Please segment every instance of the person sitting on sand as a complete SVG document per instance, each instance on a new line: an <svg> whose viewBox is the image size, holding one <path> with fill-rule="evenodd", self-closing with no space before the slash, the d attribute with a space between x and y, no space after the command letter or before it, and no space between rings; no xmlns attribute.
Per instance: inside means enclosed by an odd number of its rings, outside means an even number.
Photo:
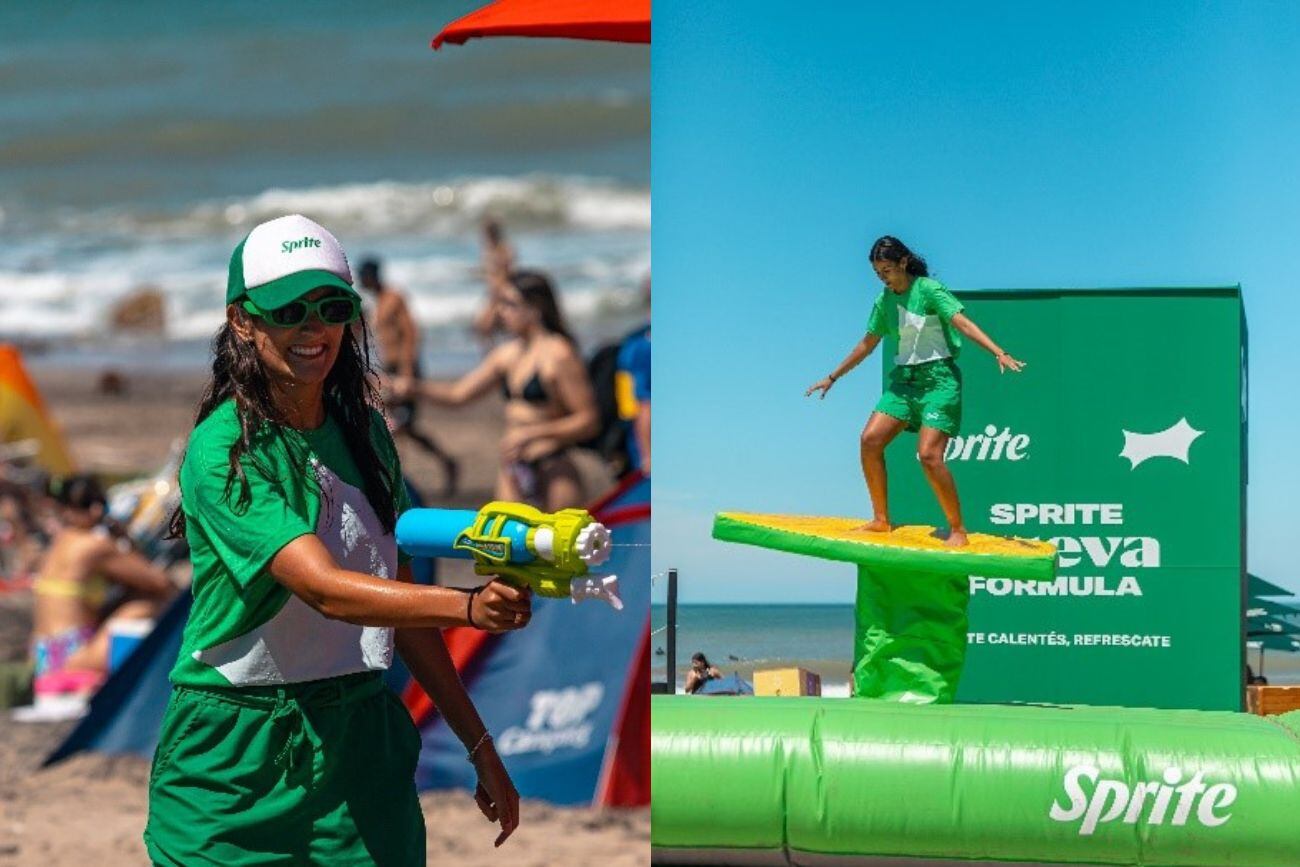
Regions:
<svg viewBox="0 0 1300 867"><path fill-rule="evenodd" d="M108 671L110 626L113 620L152 619L175 589L165 573L131 548L129 541L114 535L106 524L106 497L97 480L91 475L73 475L52 484L58 526L31 586L34 598L33 631L30 646L37 692L91 692ZM126 591L124 600L114 608L108 620L103 620L103 609L114 584Z"/></svg>
<svg viewBox="0 0 1300 867"><path fill-rule="evenodd" d="M697 652L692 655L691 668L687 674L685 685L685 692L689 694L695 694L710 680L720 679L722 675L719 669L711 665L702 652Z"/></svg>
<svg viewBox="0 0 1300 867"><path fill-rule="evenodd" d="M420 336L419 329L402 294L389 286L381 279L379 262L373 258L362 261L359 271L360 285L375 296L376 306L373 326L384 371L387 376L419 380L421 376L420 365ZM408 438L442 464L445 483L442 496L453 497L458 488L459 463L432 438L415 427L417 404L412 399L388 401L387 408L394 435Z"/></svg>
<svg viewBox="0 0 1300 867"><path fill-rule="evenodd" d="M919 432L917 451L925 475L936 495L949 526L945 544L959 547L968 543L955 482L943 459L948 441L959 432L962 408L961 373L955 361L964 335L994 355L1001 371L1020 372L1025 365L1002 350L963 312L963 306L942 283L930 277L926 262L895 237L884 235L873 244L869 258L884 288L871 310L866 334L829 376L809 387L806 397L820 390L823 400L836 381L860 364L886 335L898 338L898 350L889 383L860 436L860 461L874 511L873 519L857 529L868 532L890 532L893 528L889 514L884 449L903 429Z"/></svg>
<svg viewBox="0 0 1300 867"><path fill-rule="evenodd" d="M491 351L478 367L454 383L394 381L394 391L400 395L409 393L444 406L461 406L482 397L498 386L505 400L505 429L501 443L496 493L497 499L527 502L550 511L581 506L587 499L571 452L573 445L591 437L599 429L599 413L587 371L561 315L550 279L540 272L521 270L512 273L499 301L504 326L514 338Z"/></svg>
<svg viewBox="0 0 1300 867"><path fill-rule="evenodd" d="M258 225L235 249L229 268L225 321L213 341L215 359L180 470L181 503L171 526L190 543L193 597L152 768L145 844L155 864L353 864L424 865L426 828L413 779L421 739L406 709L382 678L396 651L464 746L478 776L476 803L488 820L501 822L498 846L518 825L518 794L453 665L440 629L462 625L495 632L526 627L532 610L528 593L496 579L472 591L417 584L394 539L395 520L409 506L394 442L379 411L361 308L345 253L333 235L309 219L295 214Z"/></svg>

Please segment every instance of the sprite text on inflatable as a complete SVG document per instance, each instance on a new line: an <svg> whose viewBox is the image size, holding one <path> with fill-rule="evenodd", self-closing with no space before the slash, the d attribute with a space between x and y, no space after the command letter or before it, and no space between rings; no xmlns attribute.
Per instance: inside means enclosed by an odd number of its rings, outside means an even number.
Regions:
<svg viewBox="0 0 1300 867"><path fill-rule="evenodd" d="M497 575L517 585L530 587L540 595L574 600L602 599L616 609L622 609L615 575L588 575L588 568L608 561L611 550L611 532L583 509L567 509L548 514L525 504L494 501L477 510L412 509L400 517L395 531L400 548L413 556L473 559L478 575Z"/></svg>
<svg viewBox="0 0 1300 867"><path fill-rule="evenodd" d="M1053 803L1048 815L1053 821L1069 823L1081 820L1078 833L1084 836L1093 834L1099 825L1119 820L1128 825L1163 825L1168 817L1170 825L1184 826L1193 815L1202 826L1215 827L1225 824L1232 816L1228 809L1237 798L1237 786L1227 782L1206 784L1204 771L1198 770L1184 782L1182 771L1176 767L1166 768L1158 780L1137 782L1131 787L1124 779L1106 778L1098 767L1082 764L1068 768L1064 779L1065 801Z"/></svg>
<svg viewBox="0 0 1300 867"><path fill-rule="evenodd" d="M705 864L796 863L1003 865L1037 864L1142 865L1149 867L1295 867L1300 845L1300 713L1267 718L1229 712L1011 705L911 706L903 703L803 697L708 701L685 695L653 697L651 859L658 863Z"/></svg>

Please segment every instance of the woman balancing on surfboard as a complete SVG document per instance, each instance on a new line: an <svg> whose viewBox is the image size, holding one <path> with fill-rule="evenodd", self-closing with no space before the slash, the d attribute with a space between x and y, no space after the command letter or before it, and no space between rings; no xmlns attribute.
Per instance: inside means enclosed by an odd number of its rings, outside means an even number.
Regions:
<svg viewBox="0 0 1300 867"><path fill-rule="evenodd" d="M884 449L903 429L919 432L917 451L925 475L935 492L950 529L945 544L960 547L968 543L955 482L943 459L949 439L959 432L962 404L961 373L955 362L964 335L994 355L1001 371L1019 372L1025 365L1002 350L963 312L963 306L943 284L929 276L926 262L895 237L883 236L872 245L869 258L885 289L872 307L866 334L831 374L808 389L806 397L820 390L822 399L837 380L863 361L886 335L898 338L898 351L888 385L861 434L860 459L874 510L874 519L857 529L870 532L888 532L894 529L889 517Z"/></svg>

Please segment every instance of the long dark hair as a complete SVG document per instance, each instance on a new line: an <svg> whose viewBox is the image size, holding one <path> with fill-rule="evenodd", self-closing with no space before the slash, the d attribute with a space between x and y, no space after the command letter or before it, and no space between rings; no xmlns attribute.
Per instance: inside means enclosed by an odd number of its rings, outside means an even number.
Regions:
<svg viewBox="0 0 1300 867"><path fill-rule="evenodd" d="M222 499L229 501L237 483L240 489L233 505L236 510L246 509L251 501L251 489L240 460L251 453L272 438L278 438L293 452L284 437L285 419L273 401L271 383L254 344L241 340L227 322L214 336L212 376L199 403L194 425L202 423L216 408L229 399L234 399L241 433L228 452L228 473ZM380 405L370 358L368 330L363 316L355 326L345 328L340 352L324 383L325 410L338 424L362 478L364 493L386 531L392 532L396 523L394 492L400 480L391 475L373 443L372 408ZM179 506L171 517L170 536L184 538L185 516Z"/></svg>
<svg viewBox="0 0 1300 867"><path fill-rule="evenodd" d="M895 237L886 235L876 240L872 246L869 257L870 262L884 261L899 262L906 258L909 260L905 272L913 276L930 276L926 261L920 256L907 247L902 241Z"/></svg>
<svg viewBox="0 0 1300 867"><path fill-rule="evenodd" d="M549 332L560 335L572 344L576 343L565 323L550 279L542 272L530 270L517 270L511 272L508 279L512 285L520 294L525 302L538 311L544 328Z"/></svg>

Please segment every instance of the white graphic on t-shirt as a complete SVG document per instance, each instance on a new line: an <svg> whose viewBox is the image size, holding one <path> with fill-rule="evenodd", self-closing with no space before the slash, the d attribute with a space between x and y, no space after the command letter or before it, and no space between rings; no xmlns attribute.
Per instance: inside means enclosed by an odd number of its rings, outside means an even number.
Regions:
<svg viewBox="0 0 1300 867"><path fill-rule="evenodd" d="M302 682L363 671L388 669L393 659L393 629L384 627L365 627L326 618L295 595L290 595L283 608L264 624L239 637L207 649L195 651L194 658L218 669L235 686ZM384 578L396 576L397 550L394 536L385 532L363 491L345 482L321 463L312 461L321 491L321 508L317 523L317 534L340 567Z"/></svg>
<svg viewBox="0 0 1300 867"><path fill-rule="evenodd" d="M899 305L898 310L899 319L898 326L899 341L895 364L912 365L951 357L951 353L945 336L940 318L936 315L924 315L912 313Z"/></svg>
<svg viewBox="0 0 1300 867"><path fill-rule="evenodd" d="M345 553L350 553L354 550L361 539L364 531L360 518L349 503L343 502L340 519L340 539Z"/></svg>

